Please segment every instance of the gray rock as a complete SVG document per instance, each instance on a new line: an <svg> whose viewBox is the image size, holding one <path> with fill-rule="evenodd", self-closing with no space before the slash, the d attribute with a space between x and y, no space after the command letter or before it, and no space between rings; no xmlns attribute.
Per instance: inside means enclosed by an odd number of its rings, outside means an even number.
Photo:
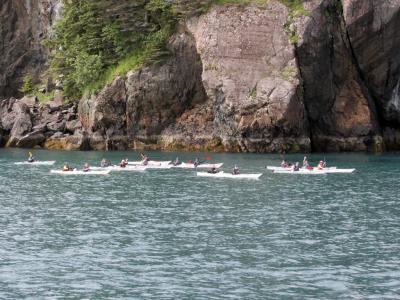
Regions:
<svg viewBox="0 0 400 300"><path fill-rule="evenodd" d="M81 123L76 118L75 120L71 120L66 122L65 128L65 132L66 131L70 133L74 133L75 131L76 130L81 128Z"/></svg>
<svg viewBox="0 0 400 300"><path fill-rule="evenodd" d="M61 138L65 136L62 132L57 132L53 134L49 137L52 139L57 139Z"/></svg>
<svg viewBox="0 0 400 300"><path fill-rule="evenodd" d="M62 120L58 122L52 122L47 124L47 129L53 131L58 132L56 131L64 132L66 127L66 121Z"/></svg>
<svg viewBox="0 0 400 300"><path fill-rule="evenodd" d="M360 0L343 0L343 11L346 28L355 58L368 91L372 96L381 114L385 121L400 125L400 38L399 30L400 26L400 1L396 0L379 1L379 0L366 1Z"/></svg>
<svg viewBox="0 0 400 300"><path fill-rule="evenodd" d="M8 0L6 1L0 1L0 18L1 22L0 37L1 44L0 51L0 99L7 97L18 95L23 78L27 74L32 74L34 79L38 78L40 73L46 64L46 59L49 52L44 49L43 40L50 31L50 27L55 21L61 0L52 0L30 1L26 2L18 0Z"/></svg>
<svg viewBox="0 0 400 300"><path fill-rule="evenodd" d="M90 98L81 100L78 107L79 117L83 127L90 133L92 133L100 130L103 132L110 128L126 130L126 103L125 82L121 77L117 77L112 83L104 88L99 94L90 96Z"/></svg>
<svg viewBox="0 0 400 300"><path fill-rule="evenodd" d="M29 108L23 103L18 103L18 102L14 104L14 109L13 109L16 113L16 118L10 133L10 137L8 141L6 146L9 147L15 147L23 136L27 134L31 131L32 127L31 115L29 113Z"/></svg>
<svg viewBox="0 0 400 300"><path fill-rule="evenodd" d="M32 148L43 143L45 141L45 137L43 133L39 131L33 131L35 132L31 132L24 136L17 142L15 146L17 147L26 148Z"/></svg>

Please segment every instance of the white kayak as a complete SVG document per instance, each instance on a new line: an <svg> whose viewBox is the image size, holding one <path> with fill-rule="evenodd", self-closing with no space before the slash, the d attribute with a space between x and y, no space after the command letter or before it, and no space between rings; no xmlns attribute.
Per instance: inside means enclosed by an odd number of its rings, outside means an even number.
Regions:
<svg viewBox="0 0 400 300"><path fill-rule="evenodd" d="M222 171L221 171L217 173L199 172L197 172L197 176L206 177L226 178L241 179L259 179L262 175L262 173L254 174L237 174L235 175L230 173L226 173Z"/></svg>
<svg viewBox="0 0 400 300"><path fill-rule="evenodd" d="M354 169L341 169L335 168L337 169L321 169L323 170L315 169L311 170L305 169L300 169L299 171L287 170L273 170L273 173L282 174L289 174L316 175L324 174L341 173L352 173L356 170Z"/></svg>
<svg viewBox="0 0 400 300"><path fill-rule="evenodd" d="M148 169L170 169L174 166L172 165L170 165L166 164L168 165L162 164L164 165L146 165L145 167Z"/></svg>
<svg viewBox="0 0 400 300"><path fill-rule="evenodd" d="M72 175L106 175L110 173L112 171L110 170L90 170L85 172L81 170L66 171L60 170L52 170L49 172L53 174Z"/></svg>
<svg viewBox="0 0 400 300"><path fill-rule="evenodd" d="M129 165L123 168L119 166L98 167L90 167L91 170L102 170L119 171L136 171L141 172L146 170L147 168L147 166L139 166L133 165Z"/></svg>
<svg viewBox="0 0 400 300"><path fill-rule="evenodd" d="M291 169L291 167L284 168L284 167L268 166L267 167L268 170L277 171L290 171ZM324 168L324 170L330 170L337 169L337 167L326 167L328 168ZM304 168L300 168L301 170L305 170Z"/></svg>
<svg viewBox="0 0 400 300"><path fill-rule="evenodd" d="M342 169L336 168L338 169L330 169L326 170L324 169L321 171L325 171L327 173L352 173L357 169L352 168L354 169Z"/></svg>
<svg viewBox="0 0 400 300"><path fill-rule="evenodd" d="M272 172L276 174L286 174L303 175L321 175L328 174L328 172L323 170L315 170L300 169L299 171L287 170L273 170Z"/></svg>
<svg viewBox="0 0 400 300"><path fill-rule="evenodd" d="M52 165L57 161L37 161L31 162L25 161L23 162L16 162L13 164L18 165L32 165L36 166L43 165Z"/></svg>
<svg viewBox="0 0 400 300"><path fill-rule="evenodd" d="M223 163L217 163L213 164L209 163L200 164L196 167L193 163L185 163L183 162L180 164L172 167L175 168L191 169L198 168L209 168L207 169L215 168L217 169L222 167L223 165Z"/></svg>
<svg viewBox="0 0 400 300"><path fill-rule="evenodd" d="M147 166L166 166L170 164L172 162L170 161L155 161L149 160L146 165ZM144 165L144 161L131 161L133 162L128 161L128 165Z"/></svg>

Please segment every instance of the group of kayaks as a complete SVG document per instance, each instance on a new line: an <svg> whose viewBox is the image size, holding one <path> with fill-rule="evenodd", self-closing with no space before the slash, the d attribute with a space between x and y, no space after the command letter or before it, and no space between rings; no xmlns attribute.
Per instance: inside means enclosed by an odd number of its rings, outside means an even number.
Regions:
<svg viewBox="0 0 400 300"><path fill-rule="evenodd" d="M197 171L196 175L200 177L222 178L243 179L259 179L263 173L250 173L246 174L239 172L239 168L235 165L234 169L230 172L225 172L220 170L224 163L213 163L194 161L185 162L175 161L153 161L144 156L144 159L137 161L130 161L123 159L119 165L113 165L104 159L101 162L100 166L89 166L86 162L82 169L71 168L66 162L62 169L54 170L50 170L51 174L74 175L105 175L115 171L124 171L143 172L148 169L169 169L173 168L182 169L202 169L205 171ZM320 164L316 167L311 167L307 164L301 168L298 167L298 163L294 165L283 162L280 167L274 166L267 166L268 170L275 174L292 174L315 175L334 173L353 173L356 169L342 169L335 167L326 167L326 164ZM17 165L50 166L55 164L55 161L36 161L30 153L28 161L14 163Z"/></svg>

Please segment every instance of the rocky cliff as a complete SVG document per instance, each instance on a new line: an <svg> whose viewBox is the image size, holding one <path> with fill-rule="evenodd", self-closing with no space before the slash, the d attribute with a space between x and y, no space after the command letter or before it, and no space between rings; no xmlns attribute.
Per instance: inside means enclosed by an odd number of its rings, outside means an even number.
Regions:
<svg viewBox="0 0 400 300"><path fill-rule="evenodd" d="M0 2L0 99L5 97L16 96L20 94L18 91L21 85L24 74L29 73L33 75L34 79L38 78L45 68L48 53L46 49L43 45L43 41L48 35L59 13L61 4L61 0L4 0Z"/></svg>
<svg viewBox="0 0 400 300"><path fill-rule="evenodd" d="M8 146L40 146L48 148L75 149L126 149L141 148L263 152L274 151L380 151L400 148L400 51L400 36L396 30L400 24L400 0L381 1L375 0L311 0L303 2L304 10L300 11L287 7L278 1L268 1L266 5L230 5L213 7L208 13L182 21L168 43L169 56L161 61L129 72L126 77L119 77L96 94L80 100L79 104L57 105L36 103L27 106L27 98L20 100L8 99L0 105L0 116L2 131ZM42 66L42 62L20 63L25 68ZM3 83L3 94L13 94L13 90ZM11 27L0 32L2 37L16 29ZM13 82L10 73L3 73L8 78L5 82ZM4 70L9 70L14 60L10 60Z"/></svg>

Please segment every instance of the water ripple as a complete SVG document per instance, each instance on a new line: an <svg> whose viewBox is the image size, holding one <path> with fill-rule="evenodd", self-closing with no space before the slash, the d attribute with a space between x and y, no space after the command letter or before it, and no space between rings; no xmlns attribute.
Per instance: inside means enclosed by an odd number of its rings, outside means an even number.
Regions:
<svg viewBox="0 0 400 300"><path fill-rule="evenodd" d="M316 176L289 176L268 174L263 167L279 160L278 155L214 154L214 160L226 162L226 170L235 163L239 164L244 172L265 172L260 181L238 181L197 178L193 170L150 170L143 173L116 173L109 176L92 177L51 176L48 167L16 167L13 163L25 154L22 150L4 150L0 151L0 283L0 299L7 299L228 299L366 299L400 299L400 209L398 195L400 184L400 157L388 154L380 156L347 154L326 156L328 160L344 167L355 166L359 171L355 174ZM84 161L94 164L104 156L116 161L125 156L135 157L136 153L58 152L37 151L36 155L79 166ZM150 152L151 157L164 160L175 157L177 153ZM200 154L181 153L184 160ZM288 156L293 160L300 160L300 156Z"/></svg>

